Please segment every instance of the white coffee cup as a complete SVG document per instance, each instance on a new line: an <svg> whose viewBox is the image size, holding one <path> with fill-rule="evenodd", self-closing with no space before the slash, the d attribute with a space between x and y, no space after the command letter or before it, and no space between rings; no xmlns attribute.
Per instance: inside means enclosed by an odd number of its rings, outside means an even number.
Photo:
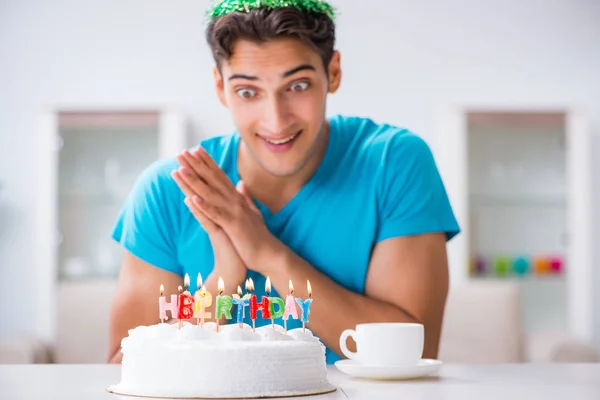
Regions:
<svg viewBox="0 0 600 400"><path fill-rule="evenodd" d="M368 323L356 325L356 330L348 329L340 335L340 345L342 352L347 358L355 360L365 365L382 366L415 365L421 360L424 344L424 328L422 324L414 323ZM346 341L351 336L356 343L357 352L348 350Z"/></svg>

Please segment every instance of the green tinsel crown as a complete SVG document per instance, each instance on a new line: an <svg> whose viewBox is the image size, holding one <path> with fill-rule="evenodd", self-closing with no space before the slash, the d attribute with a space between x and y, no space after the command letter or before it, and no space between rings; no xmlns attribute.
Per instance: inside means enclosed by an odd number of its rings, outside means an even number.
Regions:
<svg viewBox="0 0 600 400"><path fill-rule="evenodd" d="M335 17L335 10L330 4L323 0L216 0L215 4L208 10L207 15L209 21L229 14L235 12L243 12L248 13L250 10L265 7L273 9L287 7L293 7L298 9L303 12L326 13L333 21Z"/></svg>

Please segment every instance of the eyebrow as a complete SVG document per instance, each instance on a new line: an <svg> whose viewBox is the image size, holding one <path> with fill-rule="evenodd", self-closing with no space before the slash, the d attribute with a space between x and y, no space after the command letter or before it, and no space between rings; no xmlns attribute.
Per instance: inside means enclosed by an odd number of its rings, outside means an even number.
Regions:
<svg viewBox="0 0 600 400"><path fill-rule="evenodd" d="M302 64L287 71L282 74L282 78L286 78L295 74L301 71L307 70L316 71L315 67L309 64ZM227 79L230 81L236 79L242 79L256 81L260 79L258 77L244 74L233 74Z"/></svg>

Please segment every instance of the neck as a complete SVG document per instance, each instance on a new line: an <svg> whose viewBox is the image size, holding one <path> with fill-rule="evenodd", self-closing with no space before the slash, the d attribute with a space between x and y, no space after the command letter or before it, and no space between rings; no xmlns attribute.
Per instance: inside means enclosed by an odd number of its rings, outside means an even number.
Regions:
<svg viewBox="0 0 600 400"><path fill-rule="evenodd" d="M238 171L240 176L243 180L251 195L269 208L278 208L286 204L308 181L313 176L320 164L326 152L330 131L329 123L325 121L313 149L311 149L311 156L299 170L292 175L284 176L278 176L271 173L262 167L249 152L241 140L238 156ZM279 201L283 202L280 206ZM273 207L269 205L274 203Z"/></svg>

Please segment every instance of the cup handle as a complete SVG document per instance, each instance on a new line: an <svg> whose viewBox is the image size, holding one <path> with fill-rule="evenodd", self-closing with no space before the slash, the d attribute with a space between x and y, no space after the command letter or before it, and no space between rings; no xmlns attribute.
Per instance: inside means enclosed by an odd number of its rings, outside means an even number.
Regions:
<svg viewBox="0 0 600 400"><path fill-rule="evenodd" d="M339 342L342 353L349 359L356 359L356 352L354 352L350 351L347 347L347 340L350 336L356 343L356 336L355 338L356 331L355 331L351 329L346 329L346 330L342 332Z"/></svg>

